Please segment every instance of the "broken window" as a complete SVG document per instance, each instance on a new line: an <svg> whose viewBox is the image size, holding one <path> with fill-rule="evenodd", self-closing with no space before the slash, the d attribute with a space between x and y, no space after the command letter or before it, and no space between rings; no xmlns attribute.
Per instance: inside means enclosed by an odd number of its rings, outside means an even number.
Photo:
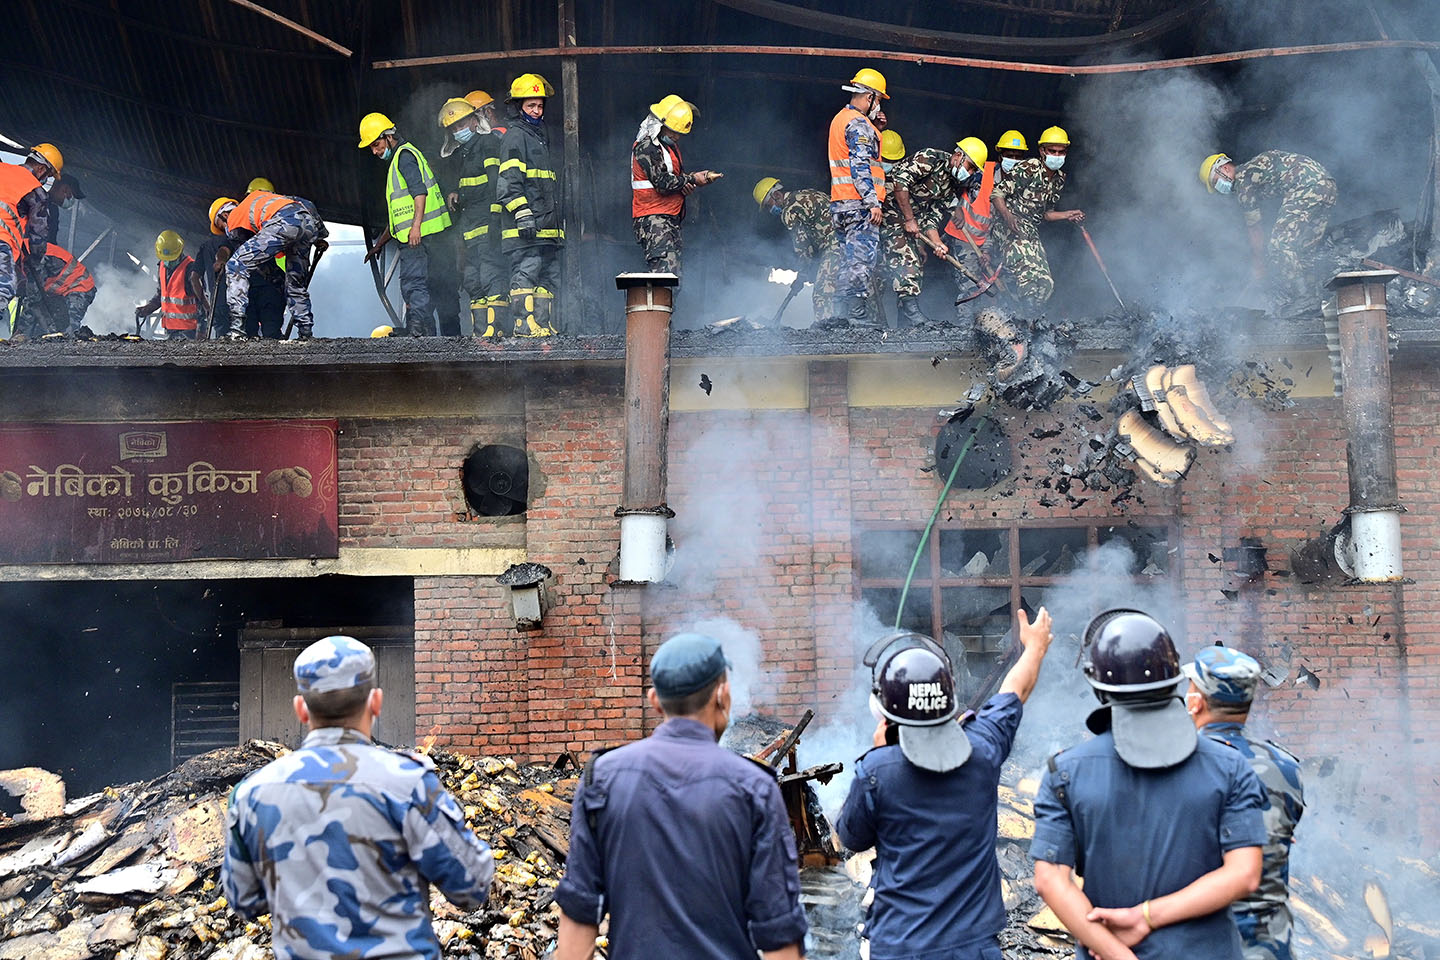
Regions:
<svg viewBox="0 0 1440 960"><path fill-rule="evenodd" d="M936 530L920 552L899 626L932 636L945 647L955 668L957 685L966 701L993 693L1010 661L1016 608L1032 616L1043 603L1046 590L1084 566L1088 552L1102 547L1136 580L1170 576L1176 541L1168 520L1118 522L1047 522L951 528ZM923 531L917 528L893 526L856 531L859 594L886 628L896 624L897 607Z"/></svg>

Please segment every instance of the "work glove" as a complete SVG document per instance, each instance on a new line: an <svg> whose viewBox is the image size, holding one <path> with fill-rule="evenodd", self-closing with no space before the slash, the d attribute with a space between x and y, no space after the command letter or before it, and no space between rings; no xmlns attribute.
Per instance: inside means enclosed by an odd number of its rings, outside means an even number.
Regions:
<svg viewBox="0 0 1440 960"><path fill-rule="evenodd" d="M526 213L516 217L516 225L519 237L527 243L535 240L537 235L535 219L533 213Z"/></svg>

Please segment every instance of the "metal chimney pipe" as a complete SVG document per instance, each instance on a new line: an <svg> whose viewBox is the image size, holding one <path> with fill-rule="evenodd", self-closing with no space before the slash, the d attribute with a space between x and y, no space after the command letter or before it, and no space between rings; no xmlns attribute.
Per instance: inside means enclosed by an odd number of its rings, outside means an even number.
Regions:
<svg viewBox="0 0 1440 960"><path fill-rule="evenodd" d="M622 503L615 515L620 518L619 581L634 583L659 583L666 575L667 520L675 516L665 503L667 482L669 390L670 330L674 291L679 278L669 273L629 273L616 276L617 288L626 291L625 454Z"/></svg>
<svg viewBox="0 0 1440 960"><path fill-rule="evenodd" d="M1393 405L1390 370L1386 284L1399 274L1389 270L1339 272L1327 285L1336 291L1343 389L1342 402L1347 434L1347 454L1350 502L1345 511L1351 531L1341 547L1356 582L1389 582L1403 579L1399 502L1396 469Z"/></svg>

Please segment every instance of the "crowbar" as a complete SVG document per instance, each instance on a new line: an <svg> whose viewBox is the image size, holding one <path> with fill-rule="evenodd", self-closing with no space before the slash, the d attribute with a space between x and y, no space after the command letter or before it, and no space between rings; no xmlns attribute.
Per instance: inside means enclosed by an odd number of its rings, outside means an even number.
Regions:
<svg viewBox="0 0 1440 960"><path fill-rule="evenodd" d="M1415 272L1367 258L1361 261L1363 265L1372 269L1393 271L1401 276L1413 281L1433 286L1440 287L1440 280Z"/></svg>
<svg viewBox="0 0 1440 960"><path fill-rule="evenodd" d="M1086 227L1082 223L1075 221L1100 270L1104 276L1111 291L1123 311L1128 309L1120 296Z"/></svg>

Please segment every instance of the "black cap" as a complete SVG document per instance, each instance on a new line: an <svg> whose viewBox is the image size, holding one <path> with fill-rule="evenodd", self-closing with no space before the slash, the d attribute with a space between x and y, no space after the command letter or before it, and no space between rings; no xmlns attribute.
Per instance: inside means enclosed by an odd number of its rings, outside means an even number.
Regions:
<svg viewBox="0 0 1440 960"><path fill-rule="evenodd" d="M77 200L82 200L86 198L86 194L83 191L77 178L70 174L66 173L61 175L60 182L67 184L70 188L73 198Z"/></svg>
<svg viewBox="0 0 1440 960"><path fill-rule="evenodd" d="M656 651L650 662L650 676L657 695L662 700L680 699L702 689L724 674L729 664L718 641L708 636L696 633L681 633L664 642Z"/></svg>

